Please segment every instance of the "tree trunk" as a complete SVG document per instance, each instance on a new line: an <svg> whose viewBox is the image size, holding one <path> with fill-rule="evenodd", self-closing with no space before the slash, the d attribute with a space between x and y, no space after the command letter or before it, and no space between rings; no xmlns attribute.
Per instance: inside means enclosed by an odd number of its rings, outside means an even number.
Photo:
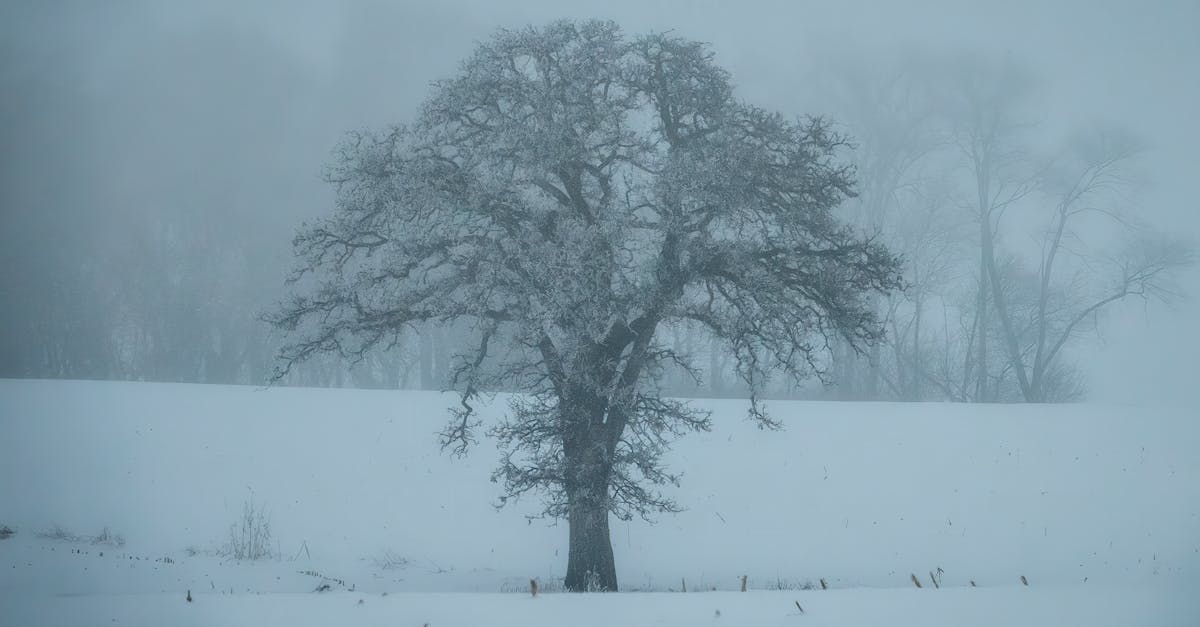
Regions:
<svg viewBox="0 0 1200 627"><path fill-rule="evenodd" d="M990 145L975 145L973 156L980 225L979 290L977 303L979 324L978 329L978 369L974 402L988 402L993 399L988 398L989 373L987 337L989 332L988 306L989 302L989 279L987 251L991 245L993 236L990 226L993 208L990 191L991 157Z"/></svg>
<svg viewBox="0 0 1200 627"><path fill-rule="evenodd" d="M452 354L449 338L451 331L442 324L437 324L431 329L433 341L433 385L431 389L442 390L447 386L450 378Z"/></svg>
<svg viewBox="0 0 1200 627"><path fill-rule="evenodd" d="M990 218L987 213L982 213L978 296L977 305L977 313L979 321L977 337L978 342L975 402L979 403L988 402L987 391L989 373L987 349L988 319L988 299L989 275L987 271L987 262L984 248L990 236L987 222Z"/></svg>
<svg viewBox="0 0 1200 627"><path fill-rule="evenodd" d="M613 450L618 439L608 431L624 421L614 412L608 412L610 403L585 389L573 389L560 403L565 471L563 487L567 500L567 515L569 526L569 547L567 571L564 583L567 590L575 592L617 591L617 583L608 522L610 498L609 492L613 465Z"/></svg>
<svg viewBox="0 0 1200 627"><path fill-rule="evenodd" d="M880 393L881 370L880 363L880 346L878 342L874 342L869 348L867 358L867 376L865 384L865 400L874 401L879 400L883 397Z"/></svg>
<svg viewBox="0 0 1200 627"><path fill-rule="evenodd" d="M618 591L614 557L611 543L607 502L607 476L602 486L599 481L591 481L587 486L568 491L569 551L567 571L564 583L566 589L575 592L600 591Z"/></svg>
<svg viewBox="0 0 1200 627"><path fill-rule="evenodd" d="M1021 392L1025 402L1037 402L1029 383L1013 324L1007 307L996 264L992 240L990 236L985 240L984 255L992 289L992 301L996 315L1001 324L1004 346L1008 354L1008 359L1016 375Z"/></svg>
<svg viewBox="0 0 1200 627"><path fill-rule="evenodd" d="M724 374L724 361L721 355L723 348L716 335L711 335L709 342L709 372L710 394L715 397L722 397L725 391Z"/></svg>
<svg viewBox="0 0 1200 627"><path fill-rule="evenodd" d="M419 366L419 385L421 390L430 390L435 388L434 380L433 359L434 350L432 334L432 330L427 326L419 330L419 354L418 358Z"/></svg>
<svg viewBox="0 0 1200 627"><path fill-rule="evenodd" d="M921 359L921 331L923 300L923 295L920 289L917 289L914 298L915 311L914 315L911 366L911 374L909 396L909 401L922 401L922 379L923 365Z"/></svg>

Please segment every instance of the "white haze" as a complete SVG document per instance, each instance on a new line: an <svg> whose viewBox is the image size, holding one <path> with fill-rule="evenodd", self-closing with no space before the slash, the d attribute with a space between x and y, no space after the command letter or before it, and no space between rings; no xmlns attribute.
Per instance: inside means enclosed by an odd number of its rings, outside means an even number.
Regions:
<svg viewBox="0 0 1200 627"><path fill-rule="evenodd" d="M286 269L292 232L297 223L329 211L334 196L319 176L335 141L348 129L376 128L411 118L432 80L451 74L474 45L498 28L537 24L560 18L613 18L632 34L662 29L711 43L719 62L731 71L743 99L793 114L821 101L812 77L844 59L881 63L906 49L951 56L970 49L1019 60L1039 74L1040 135L1057 138L1082 120L1113 121L1131 129L1150 145L1139 164L1149 183L1138 195L1139 214L1173 233L1200 240L1195 193L1200 102L1200 3L1190 1L1143 3L1106 1L908 2L661 2L610 0L599 2L195 2L7 2L0 9L0 187L5 273L12 277L29 276L56 249L103 237L109 251L129 247L136 225L167 205L194 218L191 228L231 220L260 250L259 268ZM1200 354L1200 308L1195 297L1169 307L1130 299L1106 313L1098 338L1079 341L1075 356L1091 375L1089 400L1200 406L1200 386L1195 386L1195 356ZM5 279L4 309L49 298L45 282ZM1193 268L1182 283L1185 291L1200 296L1200 272ZM270 288L282 294L282 276L265 272L256 283Z"/></svg>

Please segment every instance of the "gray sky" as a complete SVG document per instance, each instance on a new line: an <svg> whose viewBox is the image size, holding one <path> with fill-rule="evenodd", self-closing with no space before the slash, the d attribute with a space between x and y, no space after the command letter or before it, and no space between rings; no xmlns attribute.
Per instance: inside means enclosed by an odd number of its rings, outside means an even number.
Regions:
<svg viewBox="0 0 1200 627"><path fill-rule="evenodd" d="M1139 133L1152 148L1141 161L1152 183L1138 199L1147 220L1200 240L1200 220L1192 187L1199 173L1200 126L1194 119L1200 108L1200 1L1133 2L1071 0L972 2L943 0L682 2L610 0L591 2L196 2L9 2L0 11L0 55L6 55L4 80L20 82L25 75L54 76L80 97L79 109L45 110L6 93L5 168L40 141L51 156L24 166L42 171L68 143L95 178L89 184L116 205L140 191L145 173L166 171L164 190L177 180L207 178L256 200L241 207L274 204L268 211L282 232L262 235L283 255L292 229L286 222L328 211L333 196L318 177L331 147L343 131L407 120L425 95L427 82L452 72L459 60L496 27L538 24L560 17L616 19L629 33L671 29L683 36L710 42L745 99L793 114L810 100L808 75L835 59L849 55L882 60L912 46L949 54L976 48L1021 59L1040 73L1045 100L1044 132L1052 136L1083 120L1116 121ZM1102 328L1103 344L1085 356L1093 375L1092 399L1110 401L1161 400L1200 406L1195 366L1200 350L1200 273L1193 271L1185 282L1193 297L1173 309L1131 301L1111 312ZM87 136L58 138L47 130L84 115ZM5 201L6 220L17 205Z"/></svg>

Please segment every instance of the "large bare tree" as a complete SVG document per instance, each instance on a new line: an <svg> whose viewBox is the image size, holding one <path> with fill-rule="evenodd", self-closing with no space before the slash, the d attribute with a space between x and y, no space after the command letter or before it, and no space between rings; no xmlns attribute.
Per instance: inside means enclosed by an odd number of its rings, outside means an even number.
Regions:
<svg viewBox="0 0 1200 627"><path fill-rule="evenodd" d="M297 291L273 319L292 339L281 353L280 375L305 358L329 351L353 358L397 341L405 327L428 322L468 321L476 338L452 371L452 383L462 394L462 404L443 434L444 446L460 454L477 435L472 403L486 390L520 389L505 420L491 429L504 453L497 475L507 498L538 491L545 497L546 515L568 518L570 533L566 588L615 590L618 584L609 533L609 514L624 518L678 509L657 487L677 480L659 461L672 435L709 426L709 415L681 401L661 397L655 384L666 363L699 370L659 338L665 325L687 321L705 326L736 359L736 372L754 392L776 373L799 378L821 372L830 337L840 336L861 347L879 339L883 330L865 295L899 288L899 263L886 249L838 222L831 210L852 193L851 169L834 158L843 143L819 118L794 121L735 100L728 76L704 45L663 35L628 38L611 22L562 23L499 33L476 49L454 77L435 84L414 124L350 136L337 154L329 178L338 188L336 212L297 234ZM749 414L764 427L778 424L752 396Z"/></svg>

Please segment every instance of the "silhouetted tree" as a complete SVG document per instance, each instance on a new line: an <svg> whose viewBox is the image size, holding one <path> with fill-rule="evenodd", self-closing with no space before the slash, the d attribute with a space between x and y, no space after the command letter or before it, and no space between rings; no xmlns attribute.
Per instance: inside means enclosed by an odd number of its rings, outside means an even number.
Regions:
<svg viewBox="0 0 1200 627"><path fill-rule="evenodd" d="M834 219L831 209L852 193L851 171L834 157L844 143L819 118L793 121L735 100L728 76L704 45L663 35L626 38L614 23L563 23L500 33L474 50L455 77L435 83L415 123L378 133L353 133L340 148L329 176L339 192L334 215L302 229L294 241L301 263L294 278L298 289L272 320L290 333L277 375L310 356L330 351L353 359L397 342L406 326L468 320L477 339L452 367L451 382L462 393L462 405L443 434L443 446L462 454L480 426L471 405L483 390L518 389L508 416L491 430L504 454L495 476L511 499L535 490L545 495L545 515L569 519L570 541L566 586L570 590L617 589L608 515L624 518L678 509L657 487L677 480L659 461L672 436L709 427L709 416L685 402L661 397L656 384L666 363L699 370L658 336L665 325L688 321L702 325L728 348L752 394L749 414L765 428L777 425L753 395L776 372L798 378L821 373L831 337L840 336L859 347L876 341L883 330L865 295L899 287L899 265L893 254Z"/></svg>

